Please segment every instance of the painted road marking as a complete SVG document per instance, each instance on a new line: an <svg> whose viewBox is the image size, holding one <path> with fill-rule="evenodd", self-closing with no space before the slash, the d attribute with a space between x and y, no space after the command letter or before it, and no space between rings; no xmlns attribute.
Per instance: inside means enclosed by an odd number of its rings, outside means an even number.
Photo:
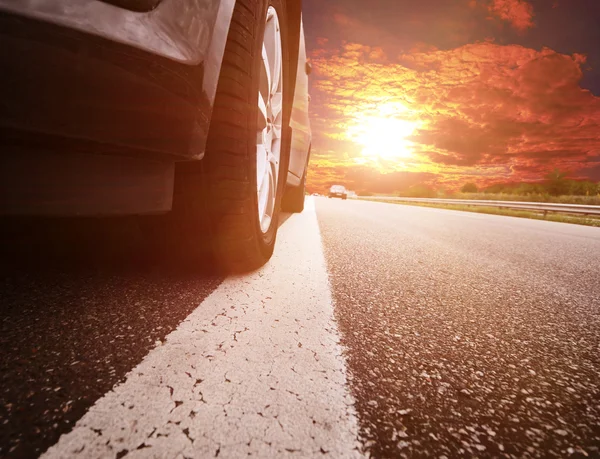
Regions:
<svg viewBox="0 0 600 459"><path fill-rule="evenodd" d="M358 430L353 401L347 390L346 369L333 312L332 300L313 198L308 198L305 212L290 217L280 229L276 251L270 264L250 275L228 278L173 332L127 375L126 381L99 399L77 423L72 432L64 435L41 457L48 458L80 457L91 458L120 457L247 457L323 457L323 452L335 457L359 457Z"/></svg>

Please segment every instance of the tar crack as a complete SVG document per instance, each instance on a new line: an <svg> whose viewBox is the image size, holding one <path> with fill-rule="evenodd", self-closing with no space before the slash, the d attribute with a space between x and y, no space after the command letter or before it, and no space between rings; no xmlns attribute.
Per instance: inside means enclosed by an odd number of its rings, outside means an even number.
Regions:
<svg viewBox="0 0 600 459"><path fill-rule="evenodd" d="M186 429L182 429L182 431L190 441L193 445L194 442L194 440L189 434L189 428L184 428Z"/></svg>
<svg viewBox="0 0 600 459"><path fill-rule="evenodd" d="M282 431L285 432L285 429L283 425L279 419L278 420L278 416L275 416L275 418L277 421Z"/></svg>
<svg viewBox="0 0 600 459"><path fill-rule="evenodd" d="M175 405L171 410L169 413L169 414L171 413L177 408L183 404L183 401L174 401Z"/></svg>
<svg viewBox="0 0 600 459"><path fill-rule="evenodd" d="M238 341L237 339L237 335L249 330L246 326L244 330L238 330L234 332L233 337L234 341Z"/></svg>

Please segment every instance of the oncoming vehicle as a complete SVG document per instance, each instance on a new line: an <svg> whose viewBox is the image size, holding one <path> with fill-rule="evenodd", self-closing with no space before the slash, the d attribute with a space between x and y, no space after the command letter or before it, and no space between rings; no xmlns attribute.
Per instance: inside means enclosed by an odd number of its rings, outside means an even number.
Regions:
<svg viewBox="0 0 600 459"><path fill-rule="evenodd" d="M155 233L159 228L170 245L182 247L187 256L194 258L200 243L209 237L217 262L230 271L253 269L265 263L273 253L280 209L298 213L304 208L305 180L311 141L308 113L308 76L310 69L306 55L300 0L0 0L0 93L0 129L2 133L2 190L0 204L1 215L88 216L134 215L151 217L139 219Z"/></svg>
<svg viewBox="0 0 600 459"><path fill-rule="evenodd" d="M347 198L347 192L344 186L340 185L333 185L330 189L329 194L329 198L336 197L346 200Z"/></svg>

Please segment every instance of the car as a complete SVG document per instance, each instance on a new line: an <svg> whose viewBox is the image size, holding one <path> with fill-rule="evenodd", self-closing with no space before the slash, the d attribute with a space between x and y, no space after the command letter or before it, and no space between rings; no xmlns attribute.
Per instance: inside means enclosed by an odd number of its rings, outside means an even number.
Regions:
<svg viewBox="0 0 600 459"><path fill-rule="evenodd" d="M342 199L345 200L347 199L347 192L344 186L340 185L332 185L330 189L328 197L331 198L337 197Z"/></svg>
<svg viewBox="0 0 600 459"><path fill-rule="evenodd" d="M0 209L1 215L92 216L134 215L151 228L162 231L169 246L196 261L199 244L209 238L217 262L228 271L244 271L261 266L273 255L280 208L294 213L303 211L306 174L310 154L311 134L308 112L308 76L312 68L307 60L300 0L0 0L0 100L3 188Z"/></svg>

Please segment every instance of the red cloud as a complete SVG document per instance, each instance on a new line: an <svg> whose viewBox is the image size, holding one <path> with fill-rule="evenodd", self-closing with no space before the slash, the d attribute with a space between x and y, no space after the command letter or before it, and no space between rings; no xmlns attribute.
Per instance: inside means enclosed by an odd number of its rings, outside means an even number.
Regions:
<svg viewBox="0 0 600 459"><path fill-rule="evenodd" d="M476 43L449 50L427 49L403 54L393 63L382 59L376 48L355 44L347 44L340 50L320 50L314 56L315 76L313 83L314 164L327 171L328 180L358 166L354 160L361 148L352 146L345 134L349 125L360 122L361 116L380 105L399 103L408 109L408 117L421 125L410 138L414 145L412 161L397 168L391 163L379 164L379 170L401 170L428 174L428 180L446 184L469 178L481 184L496 180L534 180L542 178L548 170L557 167L565 170L580 171L579 177L594 171L600 154L600 99L580 87L581 65L586 61L582 55L564 55L549 49L535 50L516 45L503 46L491 43ZM325 164L319 152L329 151Z"/></svg>
<svg viewBox="0 0 600 459"><path fill-rule="evenodd" d="M516 29L522 31L532 27L534 25L532 21L533 15L533 7L527 2L523 0L493 0L489 7L490 13L510 23Z"/></svg>

